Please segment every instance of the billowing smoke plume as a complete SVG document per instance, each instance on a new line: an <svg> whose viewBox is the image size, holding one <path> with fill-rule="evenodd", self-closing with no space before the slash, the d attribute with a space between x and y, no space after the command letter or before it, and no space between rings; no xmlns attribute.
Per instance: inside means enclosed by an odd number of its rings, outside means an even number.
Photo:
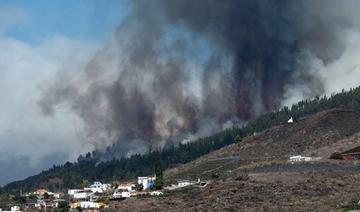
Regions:
<svg viewBox="0 0 360 212"><path fill-rule="evenodd" d="M134 151L135 146L162 146L188 140L213 133L233 124L239 124L265 111L273 110L298 98L309 97L327 92L326 71L317 71L339 59L346 49L347 42L343 35L345 31L357 28L353 13L347 10L360 5L357 1L349 1L345 3L337 1L241 0L220 1L216 0L137 0L132 2L131 12L118 28L114 37L103 49L96 54L83 71L61 71L54 82L50 83L39 103L45 114L52 115L58 107L66 105L83 120L87 139L100 149L114 143L121 145L124 154Z"/></svg>

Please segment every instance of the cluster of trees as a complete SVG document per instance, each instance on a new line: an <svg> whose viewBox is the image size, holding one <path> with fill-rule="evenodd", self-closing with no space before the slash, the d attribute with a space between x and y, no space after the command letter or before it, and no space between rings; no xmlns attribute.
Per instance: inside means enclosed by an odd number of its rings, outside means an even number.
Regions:
<svg viewBox="0 0 360 212"><path fill-rule="evenodd" d="M164 184L163 171L161 160L161 159L162 158L158 157L155 163L154 171L155 173L156 178L154 184L155 184L155 188L157 189L161 189L162 188Z"/></svg>
<svg viewBox="0 0 360 212"><path fill-rule="evenodd" d="M339 107L360 111L360 86L347 92L343 91L330 97L323 96L308 100L301 101L289 108L285 107L277 111L269 112L251 120L241 128L235 127L225 130L212 136L201 138L196 141L169 147L165 149L152 151L142 155L137 154L127 158L114 159L105 161L100 161L90 153L79 157L78 161L74 163L68 162L62 165L54 166L50 169L39 174L28 178L24 180L11 183L5 186L2 190L8 192L16 192L21 188L25 190L30 190L38 187L40 183L46 182L50 179L57 178L62 179L62 183L55 185L50 185L55 189L64 189L72 187L76 187L82 183L96 180L109 181L123 179L133 179L138 176L145 175L154 174L154 169L155 163L161 163L161 169L165 169L179 164L186 163L212 151L218 149L235 142L240 143L243 137L250 135L276 125L286 122L290 117L297 118L328 109Z"/></svg>
<svg viewBox="0 0 360 212"><path fill-rule="evenodd" d="M255 119L251 120L246 124L242 130L245 136L261 131L275 125L281 124L286 122L289 118L289 117L293 117L295 120L302 117L318 112L329 109L336 108L340 108L349 109L355 111L360 111L360 87L359 87L346 91L342 90L342 92L334 94L329 97L325 96L321 97L317 97L311 100L304 100L299 102L295 104L290 107L285 107L277 111L269 112L264 114L260 116Z"/></svg>

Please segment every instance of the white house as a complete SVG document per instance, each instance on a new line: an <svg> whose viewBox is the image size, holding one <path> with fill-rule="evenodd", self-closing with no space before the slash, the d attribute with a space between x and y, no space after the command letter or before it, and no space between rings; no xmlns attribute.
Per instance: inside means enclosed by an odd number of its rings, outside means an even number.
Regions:
<svg viewBox="0 0 360 212"><path fill-rule="evenodd" d="M127 198L131 197L131 193L128 191L116 191L115 193L114 191L113 197L116 198Z"/></svg>
<svg viewBox="0 0 360 212"><path fill-rule="evenodd" d="M291 123L295 122L294 121L292 117L286 122Z"/></svg>
<svg viewBox="0 0 360 212"><path fill-rule="evenodd" d="M80 207L83 209L92 209L96 208L96 209L100 208L100 205L98 203L87 201L82 201L84 202L80 202Z"/></svg>
<svg viewBox="0 0 360 212"><path fill-rule="evenodd" d="M40 209L45 208L46 204L46 202L44 200L40 199L39 200L38 198L37 203L36 202L34 206L36 206L34 207Z"/></svg>
<svg viewBox="0 0 360 212"><path fill-rule="evenodd" d="M101 182L97 181L95 181L89 188L85 188L85 190L90 190L94 193L99 192L97 193L102 193L108 189L109 187L110 189L110 185L108 184L102 184Z"/></svg>
<svg viewBox="0 0 360 212"><path fill-rule="evenodd" d="M129 192L121 192L121 197L126 198L127 198L131 197L131 193Z"/></svg>
<svg viewBox="0 0 360 212"><path fill-rule="evenodd" d="M121 198L122 197L121 192L117 191L116 191L113 193L113 197L116 198Z"/></svg>
<svg viewBox="0 0 360 212"><path fill-rule="evenodd" d="M58 199L64 194L60 193L55 193L54 192L53 197Z"/></svg>
<svg viewBox="0 0 360 212"><path fill-rule="evenodd" d="M142 184L143 186L143 190L149 189L153 187L154 185L154 183L155 177L138 177L138 184Z"/></svg>
<svg viewBox="0 0 360 212"><path fill-rule="evenodd" d="M183 187L188 186L193 184L195 183L193 183L188 180L181 180L183 181L178 181L178 187Z"/></svg>
<svg viewBox="0 0 360 212"><path fill-rule="evenodd" d="M18 206L12 206L11 209L11 211L20 211L20 207Z"/></svg>
<svg viewBox="0 0 360 212"><path fill-rule="evenodd" d="M69 189L68 191L68 195L72 196L76 193L83 191L82 189Z"/></svg>
<svg viewBox="0 0 360 212"><path fill-rule="evenodd" d="M298 156L292 156L289 158L289 162L293 163L296 162L307 162L312 160L312 158L310 157L304 157L300 155L296 155Z"/></svg>
<svg viewBox="0 0 360 212"><path fill-rule="evenodd" d="M117 189L120 190L127 191L131 192L129 191L132 191L135 186L135 184L131 183L127 183L125 184L120 184Z"/></svg>
<svg viewBox="0 0 360 212"><path fill-rule="evenodd" d="M163 195L163 192L159 191L152 191L151 193L150 191L150 195L155 196Z"/></svg>
<svg viewBox="0 0 360 212"><path fill-rule="evenodd" d="M83 190L78 192L77 192L72 195L73 198L76 199L89 199L93 193L92 191L88 190Z"/></svg>

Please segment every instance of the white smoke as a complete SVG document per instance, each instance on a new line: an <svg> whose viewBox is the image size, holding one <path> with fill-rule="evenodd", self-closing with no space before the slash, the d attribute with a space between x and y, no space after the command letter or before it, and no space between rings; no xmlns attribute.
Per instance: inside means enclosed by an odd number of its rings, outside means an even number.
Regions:
<svg viewBox="0 0 360 212"><path fill-rule="evenodd" d="M76 116L65 108L59 105L57 113L52 117L44 117L38 107L37 102L40 97L39 89L47 87L41 83L52 78L59 69L68 70L74 70L81 69L85 63L95 50L95 46L87 44L58 35L33 46L16 39L0 34L0 96L1 100L0 115L0 166L2 170L6 170L6 172L0 171L0 185L11 180L19 179L36 173L50 166L69 160L76 160L79 154L94 149L87 141L82 139L78 135L77 129L83 129L82 121Z"/></svg>
<svg viewBox="0 0 360 212"><path fill-rule="evenodd" d="M323 95L329 96L332 94L353 88L360 85L360 31L356 29L351 29L343 32L344 49L338 58L326 64L320 59L314 55L308 52L300 59L307 64L308 69L295 72L293 76L293 83L286 86L288 87L287 91L284 96L283 105L289 106L301 100Z"/></svg>

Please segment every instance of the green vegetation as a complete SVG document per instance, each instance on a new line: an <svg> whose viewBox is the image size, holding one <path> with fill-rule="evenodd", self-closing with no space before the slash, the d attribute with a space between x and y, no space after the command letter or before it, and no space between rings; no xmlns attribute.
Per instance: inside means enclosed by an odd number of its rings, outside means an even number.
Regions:
<svg viewBox="0 0 360 212"><path fill-rule="evenodd" d="M69 211L69 209L70 207L68 202L66 201L60 201L58 204L57 212L65 212Z"/></svg>
<svg viewBox="0 0 360 212"><path fill-rule="evenodd" d="M143 184L140 184L136 183L135 186L135 190L139 191L143 190Z"/></svg>
<svg viewBox="0 0 360 212"><path fill-rule="evenodd" d="M156 176L155 182L153 183L155 183L155 187L156 189L160 189L162 188L164 184L163 173L161 161L160 157L158 157L155 163L154 171Z"/></svg>
<svg viewBox="0 0 360 212"><path fill-rule="evenodd" d="M49 195L46 191L43 196L45 200L49 199L50 196Z"/></svg>
<svg viewBox="0 0 360 212"><path fill-rule="evenodd" d="M242 140L242 136L241 135L237 135L234 139L235 143L240 143Z"/></svg>
<svg viewBox="0 0 360 212"><path fill-rule="evenodd" d="M191 161L201 156L235 142L241 145L241 141L244 137L279 124L286 123L290 116L296 120L301 117L318 112L323 110L340 107L357 111L360 111L360 87L346 91L328 97L316 98L312 100L305 100L293 105L291 108L285 107L278 111L269 112L250 121L242 128L235 127L228 129L209 137L200 138L196 141L169 147L160 151L156 150L143 155L137 154L127 158L114 159L106 161L99 161L95 154L88 153L84 156L80 156L76 163L67 162L63 165L54 166L50 169L39 174L28 178L24 180L11 183L2 188L2 191L14 193L19 191L21 187L25 191L29 191L39 187L40 183L44 187L51 187L55 190L70 188L75 188L95 180L100 180L106 182L123 179L134 179L138 176L154 174L154 163L159 157L162 162L162 168L167 168ZM55 184L48 181L52 179L58 179Z"/></svg>
<svg viewBox="0 0 360 212"><path fill-rule="evenodd" d="M360 209L360 205L358 204L360 200L359 197L354 197L350 199L347 203L348 204L341 205L340 208L341 208L345 211L358 210Z"/></svg>

